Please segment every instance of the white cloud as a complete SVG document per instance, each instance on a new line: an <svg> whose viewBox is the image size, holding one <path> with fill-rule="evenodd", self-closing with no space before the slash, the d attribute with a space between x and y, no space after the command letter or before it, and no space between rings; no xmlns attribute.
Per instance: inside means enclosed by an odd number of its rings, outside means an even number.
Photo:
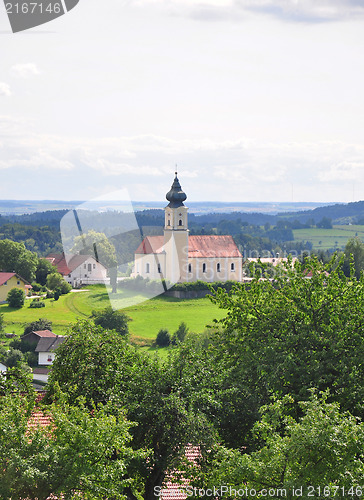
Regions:
<svg viewBox="0 0 364 500"><path fill-rule="evenodd" d="M13 66L12 66L10 71L12 75L16 77L27 78L33 76L39 75L40 73L39 69L37 68L36 64L32 63L26 63L24 64L17 64Z"/></svg>
<svg viewBox="0 0 364 500"><path fill-rule="evenodd" d="M3 82L0 82L0 96L11 96L12 94L11 89L9 85Z"/></svg>

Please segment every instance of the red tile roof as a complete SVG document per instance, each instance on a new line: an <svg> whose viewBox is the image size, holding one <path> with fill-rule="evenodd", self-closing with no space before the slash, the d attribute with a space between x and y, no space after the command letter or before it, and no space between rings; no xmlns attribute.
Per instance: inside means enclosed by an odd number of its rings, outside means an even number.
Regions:
<svg viewBox="0 0 364 500"><path fill-rule="evenodd" d="M58 272L63 275L68 275L85 262L89 257L94 258L93 256L87 255L81 255L77 254L73 255L67 255L67 260L63 252L62 254L50 254L45 258L57 267Z"/></svg>
<svg viewBox="0 0 364 500"><path fill-rule="evenodd" d="M216 257L220 258L229 257L242 257L240 252L231 235L193 235L189 236L188 257L203 258Z"/></svg>
<svg viewBox="0 0 364 500"><path fill-rule="evenodd" d="M40 337L42 338L47 337L56 337L58 336L49 330L44 330L40 331L35 331L31 333L34 333Z"/></svg>
<svg viewBox="0 0 364 500"><path fill-rule="evenodd" d="M144 238L142 242L137 249L135 253L138 254L151 254L162 253L164 249L163 250L164 242L164 236L148 236Z"/></svg>
<svg viewBox="0 0 364 500"><path fill-rule="evenodd" d="M203 258L216 257L220 258L229 257L242 257L240 252L231 235L193 235L189 236L188 251L188 257L193 258ZM164 236L147 236L139 246L135 253L138 254L158 254L163 252L164 240Z"/></svg>
<svg viewBox="0 0 364 500"><path fill-rule="evenodd" d="M15 276L19 279L23 281L26 284L30 284L20 276L17 274L13 272L0 272L0 286L7 282L10 279Z"/></svg>

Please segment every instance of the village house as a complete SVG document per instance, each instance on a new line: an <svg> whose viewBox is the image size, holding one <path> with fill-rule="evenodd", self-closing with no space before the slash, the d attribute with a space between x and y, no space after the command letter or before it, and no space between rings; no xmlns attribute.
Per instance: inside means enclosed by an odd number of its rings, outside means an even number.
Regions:
<svg viewBox="0 0 364 500"><path fill-rule="evenodd" d="M66 281L74 287L84 284L94 284L105 283L107 276L107 269L92 256L75 254L76 255L54 254L54 253L49 255L45 258L54 265L59 273L63 276Z"/></svg>
<svg viewBox="0 0 364 500"><path fill-rule="evenodd" d="M165 197L170 202L165 208L165 222L163 236L146 236L135 252L135 259L132 277L140 276L154 280L159 279L165 279L173 283L180 282L193 282L198 280L208 282L233 280L242 281L242 268L243 258L231 235L189 235L188 224L188 209L183 202L187 199L187 195L183 192L176 173L171 189Z"/></svg>
<svg viewBox="0 0 364 500"><path fill-rule="evenodd" d="M24 279L15 272L0 272L0 303L6 302L9 291L14 288L19 288L23 290L26 296L32 288L30 284Z"/></svg>
<svg viewBox="0 0 364 500"><path fill-rule="evenodd" d="M40 338L35 351L38 355L38 365L44 366L48 366L52 365L55 358L55 352L59 345L65 341L65 337L55 335L55 337L46 337Z"/></svg>

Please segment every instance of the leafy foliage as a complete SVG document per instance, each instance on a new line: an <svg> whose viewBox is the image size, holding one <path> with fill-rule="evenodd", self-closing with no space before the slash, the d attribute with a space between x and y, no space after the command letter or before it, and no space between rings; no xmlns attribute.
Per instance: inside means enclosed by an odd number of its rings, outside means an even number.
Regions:
<svg viewBox="0 0 364 500"><path fill-rule="evenodd" d="M167 329L160 329L157 335L156 340L156 344L160 347L166 347L170 345L171 341L170 335Z"/></svg>
<svg viewBox="0 0 364 500"><path fill-rule="evenodd" d="M30 283L34 280L36 268L38 263L38 259L36 254L26 249L25 244L16 242L6 239L0 241L0 270L8 272L15 272Z"/></svg>
<svg viewBox="0 0 364 500"><path fill-rule="evenodd" d="M25 294L23 290L19 288L12 288L8 293L7 297L7 301L10 307L17 308L19 308L23 306L25 301Z"/></svg>
<svg viewBox="0 0 364 500"><path fill-rule="evenodd" d="M109 330L114 330L118 333L123 336L127 336L129 332L128 323L131 319L125 314L118 310L114 310L111 306L99 311L93 311L91 316L95 324Z"/></svg>

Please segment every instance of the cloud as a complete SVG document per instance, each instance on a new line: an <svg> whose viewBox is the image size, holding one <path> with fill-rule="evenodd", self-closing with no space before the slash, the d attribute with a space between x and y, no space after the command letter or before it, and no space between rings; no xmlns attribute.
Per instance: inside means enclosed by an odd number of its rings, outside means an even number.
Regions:
<svg viewBox="0 0 364 500"><path fill-rule="evenodd" d="M17 64L13 66L12 66L10 71L13 76L23 78L28 78L32 76L35 76L40 74L40 72L35 63L27 63L25 64Z"/></svg>
<svg viewBox="0 0 364 500"><path fill-rule="evenodd" d="M7 96L7 97L12 95L11 89L9 85L3 82L0 82L0 96Z"/></svg>

